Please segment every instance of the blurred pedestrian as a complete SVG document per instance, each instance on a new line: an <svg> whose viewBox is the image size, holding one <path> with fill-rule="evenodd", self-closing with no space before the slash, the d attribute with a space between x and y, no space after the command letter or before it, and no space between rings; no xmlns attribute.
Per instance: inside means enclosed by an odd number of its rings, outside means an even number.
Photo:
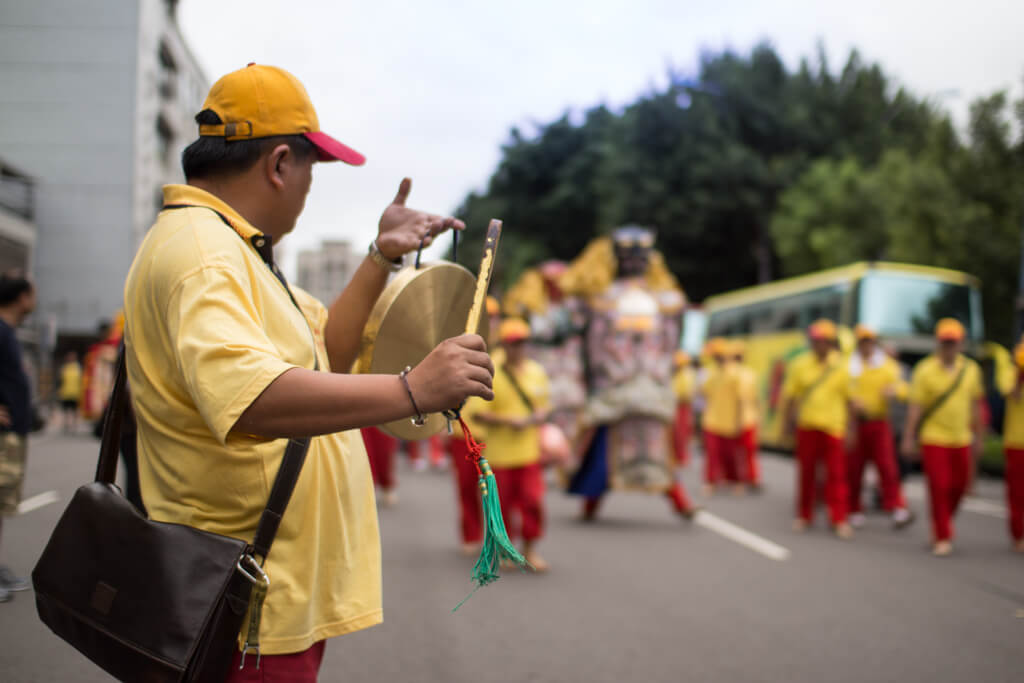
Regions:
<svg viewBox="0 0 1024 683"><path fill-rule="evenodd" d="M973 469L972 460L979 456L982 443L981 402L984 396L982 377L977 363L961 354L966 332L960 321L944 317L935 327L936 351L919 362L912 373L909 397L909 405L902 441L902 451L909 456L917 455L919 447L928 486L933 536L933 555L943 556L951 554L954 531L952 520L963 496L969 487Z"/></svg>
<svg viewBox="0 0 1024 683"><path fill-rule="evenodd" d="M486 456L497 480L503 517L511 539L522 537L524 558L539 571L548 570L548 564L535 548L544 532L545 520L544 498L545 490L538 426L550 418L550 393L548 377L540 364L526 357L525 346L531 332L527 322L511 317L500 324L498 335L504 354L504 361L496 365L494 380L494 398L491 403L476 410L473 419L487 428Z"/></svg>
<svg viewBox="0 0 1024 683"><path fill-rule="evenodd" d="M398 502L397 485L395 474L395 456L398 446L398 440L377 427L364 427L360 431L367 454L374 483L381 491L380 499L383 506L392 507Z"/></svg>
<svg viewBox="0 0 1024 683"><path fill-rule="evenodd" d="M689 354L682 350L677 350L674 356L673 390L676 398L676 410L675 421L673 425L673 443L676 465L681 467L689 463L689 443L692 436L693 424L693 415L692 406L694 395L696 391L696 378Z"/></svg>
<svg viewBox="0 0 1024 683"><path fill-rule="evenodd" d="M704 481L703 492L706 497L712 495L719 484L724 480L737 485L740 481L736 450L737 438L739 434L739 400L736 368L729 358L729 342L722 338L712 338L706 347L712 362L700 390L705 402L702 420L702 430L705 458Z"/></svg>
<svg viewBox="0 0 1024 683"><path fill-rule="evenodd" d="M24 274L14 271L0 275L0 440L0 535L1 542L4 518L17 515L23 487L28 447L27 437L32 428L33 419L29 378L26 373L20 344L15 331L34 310L36 302L35 286ZM28 579L17 576L8 566L0 565L0 602L10 601L14 592L28 590Z"/></svg>
<svg viewBox="0 0 1024 683"><path fill-rule="evenodd" d="M824 465L826 474L825 501L829 509L830 522L836 535L843 540L852 538L854 532L848 521L848 498L844 448L849 422L850 381L848 371L835 347L838 335L835 323L827 319L819 319L808 328L807 335L811 349L794 359L787 370L783 391L786 400L785 421L787 433L796 432L796 453L798 472L795 530L802 531L812 525L817 484L816 476L819 465Z"/></svg>
<svg viewBox="0 0 1024 683"><path fill-rule="evenodd" d="M877 332L865 325L858 325L855 329L857 348L849 359L849 373L851 378L855 441L848 451L848 463L851 526L862 527L866 520L862 509L862 485L865 466L870 459L874 464L879 478L883 509L890 514L894 528L901 529L910 524L914 518L903 497L890 420L890 401L906 398L907 388L898 365L878 344Z"/></svg>
<svg viewBox="0 0 1024 683"><path fill-rule="evenodd" d="M1018 552L1024 553L1024 341L1014 349L1013 359L1016 371L1012 380L1005 388L1006 400L1006 408L1004 422L1003 441L1006 465L1005 470L1006 495L1009 513L1009 529L1014 549Z"/></svg>
<svg viewBox="0 0 1024 683"><path fill-rule="evenodd" d="M758 438L760 411L757 389L757 375L753 368L746 364L746 343L735 339L729 346L731 359L735 367L737 390L739 432L733 447L734 456L738 461L738 467L742 486L748 487L754 491L761 491L761 481L758 454L759 445Z"/></svg>
<svg viewBox="0 0 1024 683"><path fill-rule="evenodd" d="M405 178L381 216L376 236L348 285L329 307L299 288L291 288L275 262L273 246L297 226L318 160L362 164L363 156L322 132L305 87L290 73L275 67L254 64L223 76L213 85L196 119L199 135L181 157L187 184L163 187L164 206L139 247L125 285L125 357L138 429L138 452L143 498L152 520L190 526L252 542L289 440L309 438L308 451L270 553L258 559L270 581L263 610L253 609L239 644L257 633L260 647L243 660L240 648L226 677L230 683L258 680L316 681L327 639L371 627L382 620L380 535L368 458L356 429L437 412L460 405L471 395L491 397L492 365L481 336L465 335L443 341L416 366L397 375L350 375L364 326L391 273L401 267L402 257L448 229L465 227L460 221L407 208L412 181Z"/></svg>
<svg viewBox="0 0 1024 683"><path fill-rule="evenodd" d="M62 430L66 433L74 432L77 428L78 417L82 388L82 369L76 352L70 350L65 356L64 361L60 369L60 381L58 391L58 398L61 408L61 420Z"/></svg>

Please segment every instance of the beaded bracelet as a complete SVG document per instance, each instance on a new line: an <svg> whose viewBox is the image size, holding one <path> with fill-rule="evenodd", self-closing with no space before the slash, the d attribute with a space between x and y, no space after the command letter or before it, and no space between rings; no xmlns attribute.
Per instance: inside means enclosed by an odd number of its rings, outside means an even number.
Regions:
<svg viewBox="0 0 1024 683"><path fill-rule="evenodd" d="M419 409L414 398L409 384L407 378L408 373L412 371L410 366L406 366L404 370L398 375L405 389L416 414L416 417L411 418L412 423L417 426L423 426L425 423L427 418Z"/></svg>

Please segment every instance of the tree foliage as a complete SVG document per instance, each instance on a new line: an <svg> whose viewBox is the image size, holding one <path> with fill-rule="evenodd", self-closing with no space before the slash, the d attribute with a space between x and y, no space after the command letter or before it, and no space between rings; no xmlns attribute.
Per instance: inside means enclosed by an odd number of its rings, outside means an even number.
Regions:
<svg viewBox="0 0 1024 683"><path fill-rule="evenodd" d="M961 141L946 114L933 103L896 86L878 64L868 64L854 51L837 73L829 67L823 50L791 71L768 44L743 55L728 51L701 55L694 76L671 68L667 86L650 91L619 111L596 105L577 120L568 113L532 132L512 129L498 166L483 192L470 194L456 212L474 229L496 216L505 221L499 277L506 285L524 269L545 258L572 259L593 237L629 222L653 227L670 268L693 299L766 280L866 258L883 258L959 268L983 277L989 330L1004 341L1010 333L1019 254L1024 143L1014 137L1009 101L1001 92L973 104L967 138ZM467 264L476 258L483 230L470 230L460 255ZM1017 103L1017 117L1024 124L1024 103Z"/></svg>

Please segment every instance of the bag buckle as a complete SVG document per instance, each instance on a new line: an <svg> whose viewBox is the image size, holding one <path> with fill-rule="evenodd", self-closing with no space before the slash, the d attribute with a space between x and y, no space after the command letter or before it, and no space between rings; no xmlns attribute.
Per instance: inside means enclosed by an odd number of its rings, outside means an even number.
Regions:
<svg viewBox="0 0 1024 683"><path fill-rule="evenodd" d="M261 566L252 554L245 554L239 560L237 564L237 568L244 577L256 586L269 587L269 578Z"/></svg>
<svg viewBox="0 0 1024 683"><path fill-rule="evenodd" d="M253 584L248 611L248 624L241 654L239 670L244 668L246 656L253 652L256 656L256 668L259 669L261 658L259 642L259 631L261 619L262 607L270 584L269 577L252 554L245 554L238 560L237 569L242 575Z"/></svg>

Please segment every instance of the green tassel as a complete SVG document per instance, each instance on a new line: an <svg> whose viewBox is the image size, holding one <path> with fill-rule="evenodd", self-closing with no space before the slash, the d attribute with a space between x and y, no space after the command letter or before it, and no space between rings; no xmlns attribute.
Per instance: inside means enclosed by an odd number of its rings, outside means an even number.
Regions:
<svg viewBox="0 0 1024 683"><path fill-rule="evenodd" d="M489 464L482 454L484 444L476 442L462 418L456 415L465 435L466 443L480 474L478 482L480 488L484 519L484 538L480 555L473 569L472 578L476 585L471 593L452 609L454 613L481 587L500 579L499 569L503 560L510 560L522 570L533 568L511 542L504 523L496 480Z"/></svg>

